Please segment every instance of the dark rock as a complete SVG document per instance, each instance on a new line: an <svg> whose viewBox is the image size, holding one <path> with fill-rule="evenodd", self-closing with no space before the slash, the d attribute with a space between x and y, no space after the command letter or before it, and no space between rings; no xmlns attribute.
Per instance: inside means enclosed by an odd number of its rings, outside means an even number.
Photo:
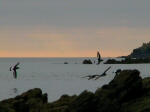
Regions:
<svg viewBox="0 0 150 112"><path fill-rule="evenodd" d="M68 62L64 62L64 64L68 64Z"/></svg>
<svg viewBox="0 0 150 112"><path fill-rule="evenodd" d="M12 112L10 111L14 112L12 111L17 112L28 112L34 109L35 108L39 110L42 106L43 104L47 102L47 94L43 94L42 96L42 92L41 89L37 88L35 88L21 94L21 95L14 97L16 98L12 98L5 100L4 100L0 102L0 106L2 109L3 111L5 108L6 112ZM0 112L2 112L1 110ZM36 112L35 110L34 112Z"/></svg>
<svg viewBox="0 0 150 112"><path fill-rule="evenodd" d="M114 59L109 59L103 64L118 64L119 62Z"/></svg>
<svg viewBox="0 0 150 112"><path fill-rule="evenodd" d="M119 75L116 75L114 79L107 85L107 88L106 85L102 87L102 89L106 89L108 91L106 97L102 99L99 103L99 107L98 107L100 111L105 111L106 108L108 112L109 111L116 111L123 103L128 102L140 97L142 90L142 78L139 76L140 72L136 70L126 70L122 71Z"/></svg>
<svg viewBox="0 0 150 112"><path fill-rule="evenodd" d="M77 97L76 95L71 96L67 95L62 95L59 100L55 101L51 103L45 103L43 107L45 108L43 109L47 109L51 112L68 112L68 106L69 102Z"/></svg>
<svg viewBox="0 0 150 112"><path fill-rule="evenodd" d="M89 110L89 106L94 96L94 93L90 92L89 92L85 90L86 91L84 91L76 98L69 103L69 112L91 112L91 110Z"/></svg>
<svg viewBox="0 0 150 112"><path fill-rule="evenodd" d="M54 107L58 107L66 105L68 105L68 101L69 102L71 97L67 95L62 95L59 100L53 102Z"/></svg>
<svg viewBox="0 0 150 112"><path fill-rule="evenodd" d="M150 77L146 77L148 78L145 78L142 80L143 88L144 89L148 91L150 90Z"/></svg>
<svg viewBox="0 0 150 112"><path fill-rule="evenodd" d="M11 103L11 105L12 109L13 109L17 112L28 112L29 110L28 105L24 103L26 102L22 99L18 100L16 100Z"/></svg>
<svg viewBox="0 0 150 112"><path fill-rule="evenodd" d="M48 98L47 95L48 97L47 93L46 93L42 95L41 99L43 103L47 103L48 102Z"/></svg>
<svg viewBox="0 0 150 112"><path fill-rule="evenodd" d="M120 109L118 110L121 112L150 112L150 104L149 106L150 102L150 91L147 93L145 93L147 94L138 99L133 100L129 102L124 103Z"/></svg>
<svg viewBox="0 0 150 112"><path fill-rule="evenodd" d="M25 103L29 105L29 108L40 108L41 107L43 103L41 99L37 98L32 98L30 99Z"/></svg>
<svg viewBox="0 0 150 112"><path fill-rule="evenodd" d="M92 64L92 62L89 58L89 60L85 60L84 59L83 64Z"/></svg>
<svg viewBox="0 0 150 112"><path fill-rule="evenodd" d="M150 63L150 58L126 58L120 61L118 61L114 59L109 59L103 64L131 64L144 63Z"/></svg>
<svg viewBox="0 0 150 112"><path fill-rule="evenodd" d="M6 106L0 105L0 112L16 112L16 111L12 109L8 106Z"/></svg>
<svg viewBox="0 0 150 112"><path fill-rule="evenodd" d="M31 90L33 89L26 91L28 92L23 93L20 97L21 97L26 100L32 98L41 98L42 94L42 90L38 88L34 88L36 89Z"/></svg>

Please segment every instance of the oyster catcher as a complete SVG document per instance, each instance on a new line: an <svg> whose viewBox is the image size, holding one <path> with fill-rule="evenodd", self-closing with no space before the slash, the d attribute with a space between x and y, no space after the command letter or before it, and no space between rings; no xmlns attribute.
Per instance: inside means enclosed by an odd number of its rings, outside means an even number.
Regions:
<svg viewBox="0 0 150 112"><path fill-rule="evenodd" d="M120 74L121 70L122 69L116 69L118 70L111 72L113 73L117 74L115 75Z"/></svg>
<svg viewBox="0 0 150 112"><path fill-rule="evenodd" d="M111 67L111 66L105 70L101 75L90 75L82 77L83 78L89 77L88 78L88 80L96 78L94 79L96 80L100 77L102 77L108 75L106 73Z"/></svg>
<svg viewBox="0 0 150 112"><path fill-rule="evenodd" d="M19 61L15 66L11 67L10 66L10 71L13 71L14 78L16 79L17 77L17 71L16 70L21 68L18 67L19 63Z"/></svg>
<svg viewBox="0 0 150 112"><path fill-rule="evenodd" d="M105 70L100 76L99 74L97 78L96 76L96 80L95 78L96 81L99 77L101 77L108 75L106 73L111 67L111 66Z"/></svg>
<svg viewBox="0 0 150 112"><path fill-rule="evenodd" d="M93 62L97 64L97 65L101 63L100 62L104 60L101 60L101 57L100 53L98 51L97 54L97 60Z"/></svg>
<svg viewBox="0 0 150 112"><path fill-rule="evenodd" d="M81 78L89 77L88 78L88 80L98 77L100 75L89 75L87 76Z"/></svg>

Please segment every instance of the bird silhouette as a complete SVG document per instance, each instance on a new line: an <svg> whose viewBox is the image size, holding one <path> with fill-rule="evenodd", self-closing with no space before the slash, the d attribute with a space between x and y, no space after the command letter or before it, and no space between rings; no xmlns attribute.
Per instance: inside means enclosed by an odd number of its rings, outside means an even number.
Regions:
<svg viewBox="0 0 150 112"><path fill-rule="evenodd" d="M116 74L116 75L120 73L121 71L121 69L118 69L115 71L112 72Z"/></svg>
<svg viewBox="0 0 150 112"><path fill-rule="evenodd" d="M15 66L11 67L10 66L10 71L13 71L13 75L16 80L17 77L17 69L21 69L17 66L19 65L19 61Z"/></svg>
<svg viewBox="0 0 150 112"><path fill-rule="evenodd" d="M96 80L100 77L106 76L107 74L106 73L111 67L111 66L108 68L100 75L94 80Z"/></svg>
<svg viewBox="0 0 150 112"><path fill-rule="evenodd" d="M101 61L101 56L99 52L97 52L97 60L93 62L96 63L98 66L102 60L103 61L102 59Z"/></svg>
<svg viewBox="0 0 150 112"><path fill-rule="evenodd" d="M99 77L102 77L108 75L106 73L111 67L111 66L105 70L101 75L90 75L82 77L83 78L89 77L88 78L88 80L95 78L96 81Z"/></svg>

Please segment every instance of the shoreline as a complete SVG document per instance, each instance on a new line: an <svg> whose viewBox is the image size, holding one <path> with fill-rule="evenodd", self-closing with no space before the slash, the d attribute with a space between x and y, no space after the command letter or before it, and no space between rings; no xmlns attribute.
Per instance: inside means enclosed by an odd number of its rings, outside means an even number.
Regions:
<svg viewBox="0 0 150 112"><path fill-rule="evenodd" d="M84 90L81 94L77 95L70 96L66 94L61 96L60 99L57 100L53 102L48 102L48 94L46 93L42 94L42 90L38 88L32 89L17 96L13 98L5 99L7 100L0 101L0 109L7 112L27 112L31 111L38 112L61 112L59 111L68 112L93 112L91 111L98 112L114 111L123 112L130 111L134 112L139 111L143 111L146 109L150 109L149 102L150 97L149 93L150 89L150 79L149 77L142 79L138 70L123 70L120 74L115 76L109 83L102 86L101 88L97 89L95 93Z"/></svg>

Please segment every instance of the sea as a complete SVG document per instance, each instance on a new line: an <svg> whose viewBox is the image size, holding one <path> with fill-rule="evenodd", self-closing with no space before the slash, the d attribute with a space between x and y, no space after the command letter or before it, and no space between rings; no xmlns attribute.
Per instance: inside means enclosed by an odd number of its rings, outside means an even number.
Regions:
<svg viewBox="0 0 150 112"><path fill-rule="evenodd" d="M48 102L52 102L58 100L62 95L67 94L71 96L76 94L77 95L78 95L85 90L87 90L94 93L97 89L101 87L105 84L107 84L114 78L115 74L111 73L114 71L118 69L120 69L124 70L129 69L131 70L136 69L140 71L140 75L142 78L149 77L150 75L150 64L103 64L107 59L111 59L122 60L122 58L101 58L105 61L100 62L102 63L98 65L94 64L82 64L82 62L86 59L90 59L93 63L96 58L91 57L83 57L81 58L0 58L0 101L4 100L5 99L12 98L18 95L21 95L22 93L34 88L40 88L42 91L42 93L47 93L48 95ZM88 80L87 78L83 78L84 76L91 75L102 74L110 65L111 67L106 73L107 75L96 80ZM20 62L19 67L21 68L17 70L17 78L16 80L13 76L13 72L9 70L12 65L13 67L16 63ZM66 62L69 64L64 64Z"/></svg>

